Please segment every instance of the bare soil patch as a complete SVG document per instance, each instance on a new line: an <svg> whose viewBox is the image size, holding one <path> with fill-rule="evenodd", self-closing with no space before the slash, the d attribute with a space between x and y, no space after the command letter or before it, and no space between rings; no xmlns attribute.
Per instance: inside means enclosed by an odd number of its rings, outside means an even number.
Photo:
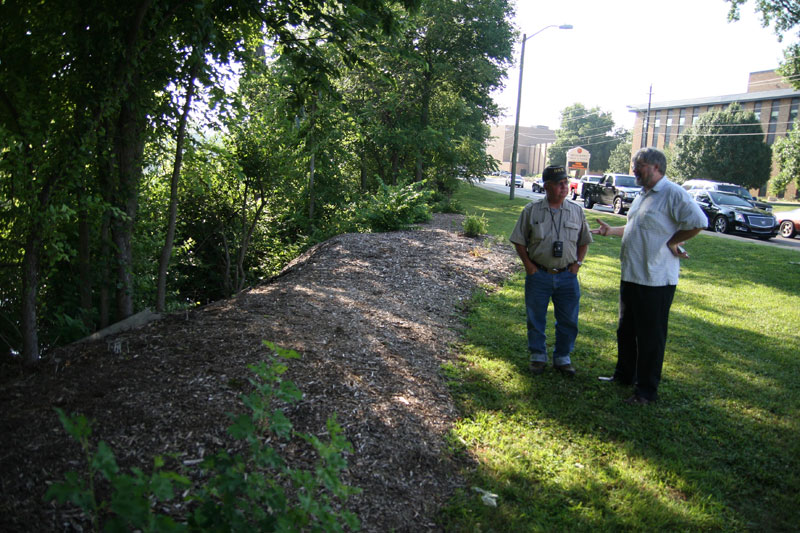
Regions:
<svg viewBox="0 0 800 533"><path fill-rule="evenodd" d="M87 524L76 510L42 502L48 482L63 479L64 472L85 467L79 447L61 428L53 407L94 419L94 439L109 442L124 470L134 465L150 472L153 456L174 454L176 464L239 445L227 435L228 413L245 412L238 398L252 373L246 366L264 358L263 339L300 352L302 359L291 361L287 376L304 392L304 398L285 412L298 430L323 434L327 417L335 413L355 451L349 455L345 482L364 490L347 504L359 517L364 531L409 531L436 530L435 513L463 481L443 450L444 437L457 415L440 370L458 339L463 307L476 289L500 284L517 266L511 246L463 236L460 215L436 215L433 221L414 230L377 234L344 234L320 244L291 263L277 278L224 300L184 313L175 313L140 328L97 341L66 346L36 372L27 372L12 364L3 364L0 385L0 495L0 531L81 531ZM311 458L287 448L292 464L303 465Z"/></svg>

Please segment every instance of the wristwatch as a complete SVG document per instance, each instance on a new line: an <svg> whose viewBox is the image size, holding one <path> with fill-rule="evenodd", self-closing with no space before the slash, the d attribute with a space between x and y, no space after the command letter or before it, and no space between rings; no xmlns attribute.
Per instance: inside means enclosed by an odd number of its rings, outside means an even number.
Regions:
<svg viewBox="0 0 800 533"><path fill-rule="evenodd" d="M583 262L579 260L574 263L578 265L578 266L582 266Z"/></svg>

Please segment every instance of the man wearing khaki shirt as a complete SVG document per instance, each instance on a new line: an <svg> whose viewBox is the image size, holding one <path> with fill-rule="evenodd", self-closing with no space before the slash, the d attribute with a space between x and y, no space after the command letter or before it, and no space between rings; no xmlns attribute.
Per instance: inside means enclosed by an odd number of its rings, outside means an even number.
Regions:
<svg viewBox="0 0 800 533"><path fill-rule="evenodd" d="M577 337L580 291L577 275L592 239L582 207L565 199L569 192L568 176L563 166L548 166L542 174L546 196L525 206L510 237L526 270L525 293L528 344L531 372L535 375L543 374L548 360L545 330L548 304L552 300L554 308L556 340L553 352L553 363L555 369L570 377L576 372L571 362L570 355Z"/></svg>

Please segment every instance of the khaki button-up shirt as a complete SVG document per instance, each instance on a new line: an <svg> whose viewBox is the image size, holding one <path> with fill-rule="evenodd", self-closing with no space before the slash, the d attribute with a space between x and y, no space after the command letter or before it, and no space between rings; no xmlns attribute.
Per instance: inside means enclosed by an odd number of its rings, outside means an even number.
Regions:
<svg viewBox="0 0 800 533"><path fill-rule="evenodd" d="M558 269L565 268L577 261L577 248L593 242L582 206L565 199L560 208L551 217L551 211L546 198L534 201L525 206L510 237L510 241L515 244L520 244L526 247L529 258L535 263L549 269ZM563 256L559 258L553 256L553 243L558 240L563 242Z"/></svg>

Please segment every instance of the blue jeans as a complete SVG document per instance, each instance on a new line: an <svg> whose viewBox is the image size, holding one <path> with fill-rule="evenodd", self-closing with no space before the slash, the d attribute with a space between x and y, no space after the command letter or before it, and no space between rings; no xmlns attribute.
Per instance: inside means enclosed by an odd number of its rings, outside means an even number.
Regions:
<svg viewBox="0 0 800 533"><path fill-rule="evenodd" d="M570 357L578 332L578 322L580 291L577 275L568 271L552 274L539 270L535 274L526 276L525 285L525 299L527 315L527 331L530 360L536 362L548 362L545 331L548 303L552 299L554 308L556 341L553 353L553 365L565 365L571 363Z"/></svg>

